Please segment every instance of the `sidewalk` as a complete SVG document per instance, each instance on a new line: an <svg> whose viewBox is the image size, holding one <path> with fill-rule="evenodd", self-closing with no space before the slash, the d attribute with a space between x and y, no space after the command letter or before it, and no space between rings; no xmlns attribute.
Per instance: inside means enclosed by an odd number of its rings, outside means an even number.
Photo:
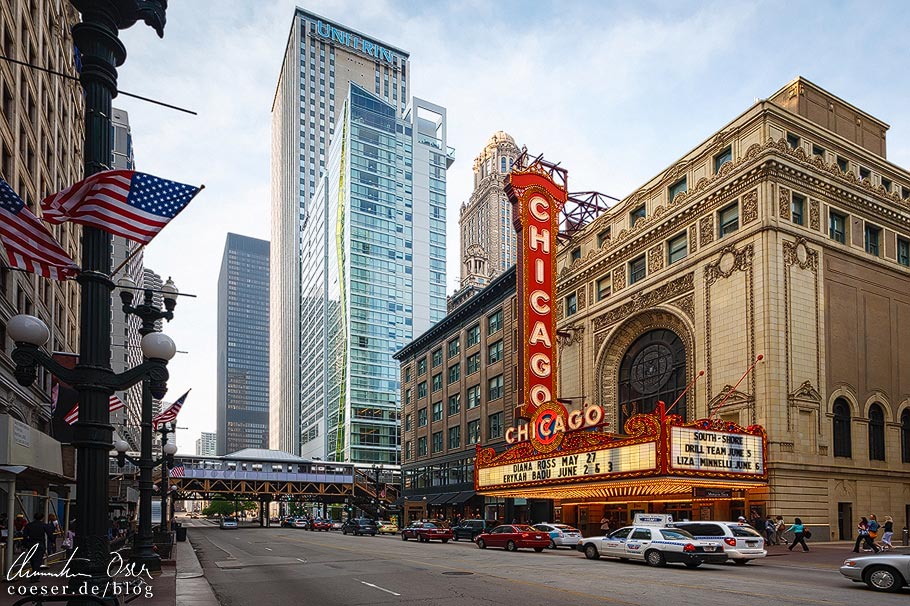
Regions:
<svg viewBox="0 0 910 606"><path fill-rule="evenodd" d="M179 571L176 575L176 606L218 606L219 602L204 575L203 569L189 540L176 543L176 559L178 563Z"/></svg>
<svg viewBox="0 0 910 606"><path fill-rule="evenodd" d="M814 568L819 569L838 569L846 558L873 555L872 552L861 552L855 555L852 551L855 542L850 541L826 542L817 542L808 540L810 552L803 552L801 547L796 547L791 553L786 546L767 546L768 557L759 561L761 565ZM910 548L897 546L889 553L910 553Z"/></svg>

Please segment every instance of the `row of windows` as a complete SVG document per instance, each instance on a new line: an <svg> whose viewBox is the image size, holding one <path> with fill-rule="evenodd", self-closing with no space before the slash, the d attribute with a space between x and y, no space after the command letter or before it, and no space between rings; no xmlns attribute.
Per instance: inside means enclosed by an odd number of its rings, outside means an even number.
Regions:
<svg viewBox="0 0 910 606"><path fill-rule="evenodd" d="M501 339L487 346L487 361L489 365L503 360L503 340ZM477 352L469 356L466 361L466 377L480 371L481 361L481 353ZM458 382L461 378L461 363L457 362L448 367L446 384L452 384ZM431 382L433 392L441 390L443 385L441 372L433 375ZM427 397L427 382L423 381L417 385L418 398ZM405 405L410 404L412 396L412 389L408 387L405 391ZM409 368L405 380L410 380Z"/></svg>
<svg viewBox="0 0 910 606"><path fill-rule="evenodd" d="M444 437L446 437L447 449L452 450L462 448L462 429L461 424L448 428L446 432L438 431L433 433L430 442L426 436L417 437L417 456L428 456L428 441L432 446L432 454L444 452ZM503 434L503 413L499 412L487 416L487 441L501 438ZM482 439L481 428L481 419L467 422L464 445L471 445L480 444ZM405 445L405 461L413 458L412 440L406 440Z"/></svg>
<svg viewBox="0 0 910 606"><path fill-rule="evenodd" d="M852 427L849 404L845 399L839 398L834 402L833 413L833 434L834 456L839 457L852 458ZM882 405L875 403L870 406L868 416L868 451L869 460L886 461L885 437L885 418ZM901 456L901 462L910 464L910 409L905 409L901 415L900 434Z"/></svg>
<svg viewBox="0 0 910 606"><path fill-rule="evenodd" d="M502 308L486 317L487 335L492 335L501 330L503 323ZM466 348L472 347L480 342L481 331L480 322L468 328L466 339ZM455 337L447 342L446 348L447 360L459 355L461 350L459 337ZM431 355L432 367L435 368L441 365L443 361L443 350L440 348L433 351ZM423 376L427 373L428 362L426 358L422 358L417 361L417 377ZM409 382L411 378L411 366L407 365L405 369L405 382ZM500 347L499 356L496 361L501 357L502 353ZM437 379L434 375L434 387ZM441 387L441 375L436 375L440 377L440 389ZM426 388L424 384L424 396ZM452 371L450 367L450 378Z"/></svg>
<svg viewBox="0 0 910 606"><path fill-rule="evenodd" d="M829 213L828 229L829 238L841 244L848 244L848 215L832 209ZM883 228L864 220L864 248L866 252L877 257L882 257ZM910 239L900 236L896 236L896 258L898 263L906 267L910 267Z"/></svg>
<svg viewBox="0 0 910 606"><path fill-rule="evenodd" d="M490 402L502 398L504 393L504 385L503 374L490 378L487 382L487 401ZM479 406L481 401L481 385L474 385L466 388L466 409L470 410ZM460 412L461 393L448 395L448 414L452 415ZM441 400L432 404L433 422L441 421L443 416L443 403ZM427 408L423 407L417 410L417 421L418 427L425 427L428 422ZM412 414L405 414L405 431L410 431L412 427ZM410 390L406 390L405 405L407 406L410 400ZM418 397L421 392L418 388Z"/></svg>

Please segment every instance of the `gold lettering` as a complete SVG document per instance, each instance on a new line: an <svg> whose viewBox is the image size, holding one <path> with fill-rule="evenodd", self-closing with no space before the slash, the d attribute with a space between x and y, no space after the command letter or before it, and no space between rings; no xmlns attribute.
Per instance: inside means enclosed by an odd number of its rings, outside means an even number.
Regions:
<svg viewBox="0 0 910 606"><path fill-rule="evenodd" d="M529 202L529 206L531 214L534 218L540 221L549 221L550 218L548 213L549 203L546 199L540 196L534 196Z"/></svg>
<svg viewBox="0 0 910 606"><path fill-rule="evenodd" d="M529 302L533 311L539 314L544 315L550 313L551 309L548 304L550 300L550 295L546 292L542 290L534 290L529 297Z"/></svg>

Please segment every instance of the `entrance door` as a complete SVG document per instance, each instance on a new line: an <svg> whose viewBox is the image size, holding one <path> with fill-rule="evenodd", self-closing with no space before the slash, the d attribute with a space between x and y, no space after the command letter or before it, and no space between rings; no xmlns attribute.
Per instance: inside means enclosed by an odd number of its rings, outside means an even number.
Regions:
<svg viewBox="0 0 910 606"><path fill-rule="evenodd" d="M838 526L839 540L852 540L853 517L852 510L852 503L848 503L838 502Z"/></svg>

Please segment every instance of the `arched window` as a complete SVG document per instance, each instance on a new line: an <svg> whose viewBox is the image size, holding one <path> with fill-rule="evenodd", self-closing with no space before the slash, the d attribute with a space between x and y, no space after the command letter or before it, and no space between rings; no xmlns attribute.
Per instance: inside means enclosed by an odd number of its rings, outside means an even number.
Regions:
<svg viewBox="0 0 910 606"><path fill-rule="evenodd" d="M885 461L885 427L884 414L880 405L876 403L871 406L869 410L869 456L870 460Z"/></svg>
<svg viewBox="0 0 910 606"><path fill-rule="evenodd" d="M501 172L504 173L506 172L506 157L504 156L502 157L501 158Z"/></svg>
<svg viewBox="0 0 910 606"><path fill-rule="evenodd" d="M626 419L638 413L649 413L654 411L658 401L664 401L669 407L686 387L686 354L683 342L674 332L662 328L646 333L638 338L628 349L621 363L619 377L619 426L616 431L622 432ZM684 396L671 412L686 418L686 399Z"/></svg>
<svg viewBox="0 0 910 606"><path fill-rule="evenodd" d="M910 409L905 409L901 416L901 427L900 431L901 439L901 444L902 462L906 463L910 463Z"/></svg>
<svg viewBox="0 0 910 606"><path fill-rule="evenodd" d="M833 427L834 457L852 457L851 423L850 408L846 400L842 398L838 398L834 403L833 412L834 416Z"/></svg>

